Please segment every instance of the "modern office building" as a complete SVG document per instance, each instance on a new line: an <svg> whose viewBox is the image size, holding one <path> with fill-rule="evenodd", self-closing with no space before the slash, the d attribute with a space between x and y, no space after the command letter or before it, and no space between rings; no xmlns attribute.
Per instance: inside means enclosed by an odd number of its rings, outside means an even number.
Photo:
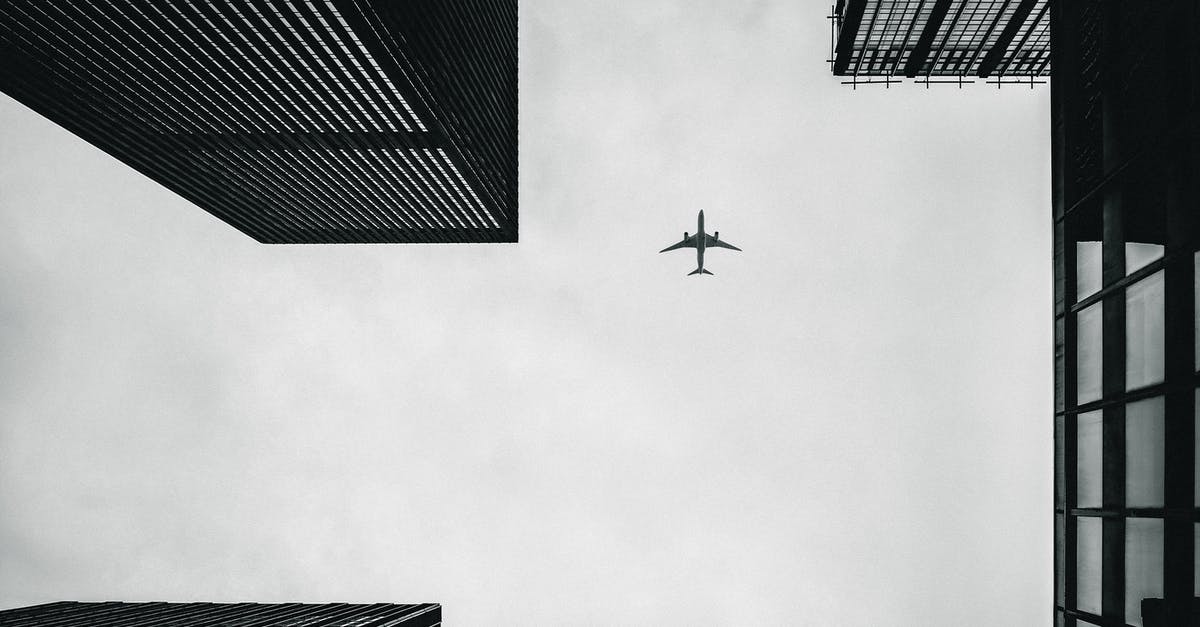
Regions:
<svg viewBox="0 0 1200 627"><path fill-rule="evenodd" d="M1151 3L1079 0L1055 3L1051 10L1055 78L1052 82L1053 211L1055 228L1056 446L1056 605L1060 624L1200 626L1193 602L1200 594L1196 549L1200 528L1196 449L1200 347L1196 338L1200 236L1200 100L1200 5L1193 0L1167 0Z"/></svg>
<svg viewBox="0 0 1200 627"><path fill-rule="evenodd" d="M0 611L0 625L7 627L191 627L435 627L441 626L441 606L437 604L352 604L338 603L316 604L285 603L271 604L247 603L179 603L60 602Z"/></svg>
<svg viewBox="0 0 1200 627"><path fill-rule="evenodd" d="M1049 0L992 1L988 0L839 0L834 8L835 31L833 69L835 75L861 77L1026 77L1047 76L1050 70Z"/></svg>
<svg viewBox="0 0 1200 627"><path fill-rule="evenodd" d="M517 0L304 0L220 0L157 2L145 0L86 0L75 2L4 0L0 7L0 90L257 240L270 243L516 242L517 236Z"/></svg>
<svg viewBox="0 0 1200 627"><path fill-rule="evenodd" d="M1196 559L1200 536L1200 469L1196 454L1200 415L1200 107L1200 6L1195 0L1144 2L1109 0L903 2L849 0L837 6L842 32L836 43L834 74L885 77L893 75L972 75L1055 70L1051 84L1053 173L1055 376L1054 624L1069 627L1084 625L1174 627L1200 624L1200 564ZM1054 44L1047 58L1046 24Z"/></svg>

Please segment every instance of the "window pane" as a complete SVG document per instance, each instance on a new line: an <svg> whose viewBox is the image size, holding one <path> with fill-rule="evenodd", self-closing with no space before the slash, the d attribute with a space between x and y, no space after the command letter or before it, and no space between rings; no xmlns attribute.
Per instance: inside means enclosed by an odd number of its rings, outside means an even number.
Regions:
<svg viewBox="0 0 1200 627"><path fill-rule="evenodd" d="M1076 243L1076 301L1082 300L1088 296L1101 290L1102 284L1102 241L1081 241Z"/></svg>
<svg viewBox="0 0 1200 627"><path fill-rule="evenodd" d="M1125 248L1126 274L1130 274L1160 258L1162 258L1164 253L1164 246L1159 244L1127 242Z"/></svg>
<svg viewBox="0 0 1200 627"><path fill-rule="evenodd" d="M1061 508L1065 507L1065 476L1066 472L1064 467L1065 459L1064 451L1065 443L1065 417L1061 416L1055 416L1055 503L1056 507Z"/></svg>
<svg viewBox="0 0 1200 627"><path fill-rule="evenodd" d="M1125 554L1125 596L1126 622L1131 625L1142 627L1141 603L1144 598L1163 598L1163 546L1164 538L1162 519L1138 518L1127 518L1126 523Z"/></svg>
<svg viewBox="0 0 1200 627"><path fill-rule="evenodd" d="M1155 397L1128 404L1126 410L1126 507L1162 507L1164 496L1164 397Z"/></svg>
<svg viewBox="0 0 1200 627"><path fill-rule="evenodd" d="M1065 566L1064 562L1065 554L1065 522L1063 514L1056 514L1055 519L1055 539L1056 601L1056 605L1065 606Z"/></svg>
<svg viewBox="0 0 1200 627"><path fill-rule="evenodd" d="M1082 404L1100 399L1102 395L1102 338L1103 302L1098 302L1076 313L1077 327L1076 340L1077 365L1077 377L1076 404Z"/></svg>
<svg viewBox="0 0 1200 627"><path fill-rule="evenodd" d="M1064 341L1065 343L1065 322L1063 318L1058 318L1055 322L1055 411L1063 411L1065 408L1065 386L1066 382Z"/></svg>
<svg viewBox="0 0 1200 627"><path fill-rule="evenodd" d="M1194 255L1194 316L1195 338L1195 347L1194 368L1200 371L1200 251Z"/></svg>
<svg viewBox="0 0 1200 627"><path fill-rule="evenodd" d="M1077 570L1076 609L1099 615L1101 611L1101 570L1102 548L1102 519L1095 517L1078 517L1077 522Z"/></svg>
<svg viewBox="0 0 1200 627"><path fill-rule="evenodd" d="M1193 551L1194 573L1194 596L1200 597L1200 562L1196 558L1197 553L1200 553L1200 524L1194 524L1194 547Z"/></svg>
<svg viewBox="0 0 1200 627"><path fill-rule="evenodd" d="M1102 411L1097 410L1077 416L1077 490L1076 507L1098 508L1102 506Z"/></svg>
<svg viewBox="0 0 1200 627"><path fill-rule="evenodd" d="M1194 451L1200 451L1200 389L1194 393L1195 401L1194 424ZM1194 457L1194 507L1200 507L1200 454Z"/></svg>
<svg viewBox="0 0 1200 627"><path fill-rule="evenodd" d="M1127 289L1126 301L1126 389L1130 390L1162 382L1164 373L1164 272L1159 271Z"/></svg>

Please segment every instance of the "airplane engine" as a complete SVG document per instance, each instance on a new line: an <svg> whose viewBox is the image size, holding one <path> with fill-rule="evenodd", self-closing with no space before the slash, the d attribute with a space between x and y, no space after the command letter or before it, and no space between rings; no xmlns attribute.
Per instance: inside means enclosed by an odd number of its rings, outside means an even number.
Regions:
<svg viewBox="0 0 1200 627"><path fill-rule="evenodd" d="M686 241L688 238L688 232L685 231L684 234L683 239Z"/></svg>
<svg viewBox="0 0 1200 627"><path fill-rule="evenodd" d="M715 231L714 234L714 239L719 239L719 231Z"/></svg>

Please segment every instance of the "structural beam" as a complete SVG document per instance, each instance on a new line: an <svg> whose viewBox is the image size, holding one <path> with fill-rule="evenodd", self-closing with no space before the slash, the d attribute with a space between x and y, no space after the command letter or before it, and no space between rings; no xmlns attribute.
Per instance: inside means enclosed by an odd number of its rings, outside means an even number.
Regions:
<svg viewBox="0 0 1200 627"><path fill-rule="evenodd" d="M1010 20L992 47L985 56L980 64L977 75L984 78L989 77L998 67L1011 43L1020 29L1026 22L1036 3L1036 0L1021 0Z"/></svg>
<svg viewBox="0 0 1200 627"><path fill-rule="evenodd" d="M848 0L845 5L841 28L835 53L833 74L838 75L844 75L848 68L852 55L854 42L865 11L866 0Z"/></svg>
<svg viewBox="0 0 1200 627"><path fill-rule="evenodd" d="M911 78L916 77L925 63L937 34L947 14L951 4L951 0L936 0L931 9L931 13L928 19L916 46L910 55L904 69L905 76Z"/></svg>
<svg viewBox="0 0 1200 627"><path fill-rule="evenodd" d="M320 150L337 149L342 150L383 149L412 150L445 148L446 142L439 134L428 132L384 132L347 133L339 132L267 132L245 133L181 134L161 134L155 137L156 141L180 141L193 150L227 149L232 150Z"/></svg>

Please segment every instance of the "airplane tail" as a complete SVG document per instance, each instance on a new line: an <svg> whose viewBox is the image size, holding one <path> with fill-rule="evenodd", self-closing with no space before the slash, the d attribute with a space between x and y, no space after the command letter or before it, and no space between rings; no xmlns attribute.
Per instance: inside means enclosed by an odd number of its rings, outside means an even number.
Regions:
<svg viewBox="0 0 1200 627"><path fill-rule="evenodd" d="M688 276L694 275L701 274L713 275L713 273L705 269L701 269L699 268L691 273L690 272Z"/></svg>

